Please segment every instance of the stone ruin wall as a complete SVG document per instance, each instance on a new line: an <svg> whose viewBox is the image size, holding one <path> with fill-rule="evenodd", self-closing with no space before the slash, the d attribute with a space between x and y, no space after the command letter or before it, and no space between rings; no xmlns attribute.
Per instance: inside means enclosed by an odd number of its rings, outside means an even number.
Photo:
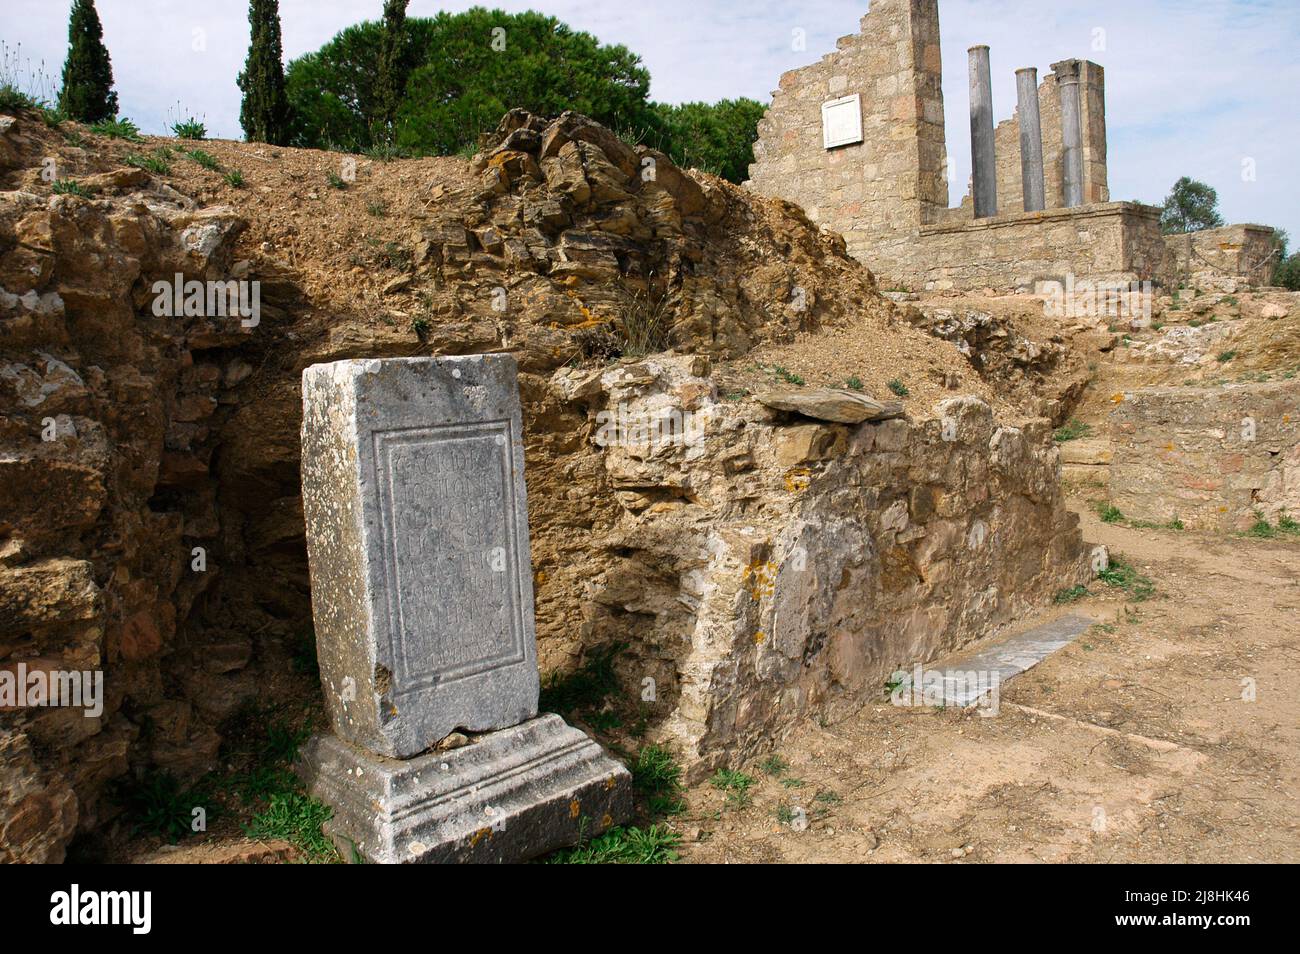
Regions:
<svg viewBox="0 0 1300 954"><path fill-rule="evenodd" d="M872 266L906 256L920 226L937 220L948 203L948 192L937 0L875 0L861 22L861 33L839 39L836 50L809 67L785 73L760 124L749 185L760 193L788 199L803 207L812 221L843 234L851 254ZM823 148L821 106L825 101L854 93L861 94L863 142L828 150Z"/></svg>
<svg viewBox="0 0 1300 954"><path fill-rule="evenodd" d="M1127 518L1164 523L1178 518L1189 528L1238 533L1251 527L1261 514L1273 525L1283 513L1300 518L1300 386L1293 382L1242 385L1210 390L1199 388L1154 388L1127 393L1112 415L1113 457L1110 469L1110 500Z"/></svg>
<svg viewBox="0 0 1300 954"><path fill-rule="evenodd" d="M1083 272L1087 261L1097 258L1109 275L1139 277L1130 262L1115 262L1109 251L1134 245L1126 231L1146 222L1143 215L1129 216L1122 229L1117 216L1100 240L1106 249L1078 251L1090 241L1084 228L1049 257L1035 250L1047 240L1034 236L1035 220L1020 220L1015 231L997 233L1010 243L993 258L978 262L965 261L980 240L934 227L971 224L974 210L969 196L959 207L949 209L938 0L874 0L857 34L839 39L836 50L815 64L785 73L760 125L749 185L759 192L784 198L803 206L812 221L843 234L850 252L877 273L883 284L927 289L990 287L1003 291L1021 287L1024 269L997 267L996 262L1014 262L1022 251L1034 276L1062 279L1067 271ZM1097 64L1082 61L1081 101L1084 138L1085 199L1090 203L1108 203L1104 70ZM1061 109L1055 74L1049 73L1040 86L1048 210L1064 207ZM999 218L1023 211L1018 118L1013 117L997 126ZM862 98L863 142L826 150L823 146L821 104L854 92ZM1040 275L1047 262L1066 265Z"/></svg>
<svg viewBox="0 0 1300 954"><path fill-rule="evenodd" d="M1168 256L1164 268L1166 284L1175 287L1186 285L1199 289L1235 291L1239 279L1256 286L1270 286L1277 263L1274 242L1274 229L1263 226L1247 224L1229 226L1187 234L1164 236Z"/></svg>
<svg viewBox="0 0 1300 954"><path fill-rule="evenodd" d="M637 635L620 667L623 682L634 687L653 679L655 737L668 739L684 753L691 778L703 777L719 765L763 753L803 716L847 714L880 694L890 673L960 647L1046 604L1058 590L1090 578L1076 515L1065 509L1059 485L1059 455L1046 419L1015 428L998 423L988 405L974 397L954 397L915 418L847 426L782 415L757 404L720 401L700 358L652 358L636 366L603 372L558 372L550 386L557 395L582 395L590 420L614 406L644 418L665 407L687 407L704 422L698 442L607 448L600 463L625 512L592 546L610 558L586 588L583 628L596 643Z"/></svg>
<svg viewBox="0 0 1300 954"><path fill-rule="evenodd" d="M938 0L874 0L858 34L839 39L836 50L812 65L785 73L759 128L749 185L758 192L795 201L820 226L843 234L851 254L874 271L883 286L922 290L1027 290L1040 280L1150 281L1173 285L1190 280L1211 288L1236 280L1267 285L1270 275L1256 264L1268 256L1266 231L1257 226L1234 226L1196 237L1189 253L1187 239L1169 239L1167 249L1153 208L1136 203L1111 204L1108 181L1105 70L1094 62L1079 60L1085 206L1065 208L1061 103L1056 74L1050 70L1039 85L1047 215L1024 214L1018 112L995 128L998 216L975 221L971 196L949 209L938 9ZM862 98L863 142L829 149L823 148L821 104L854 92Z"/></svg>
<svg viewBox="0 0 1300 954"><path fill-rule="evenodd" d="M1111 203L1078 209L1057 209L923 228L913 254L895 267L896 280L916 289L945 290L979 288L1033 292L1045 281L1064 282L1070 273L1094 282L1127 284L1161 273L1165 251L1158 227L1159 212L1155 208L1127 203Z"/></svg>

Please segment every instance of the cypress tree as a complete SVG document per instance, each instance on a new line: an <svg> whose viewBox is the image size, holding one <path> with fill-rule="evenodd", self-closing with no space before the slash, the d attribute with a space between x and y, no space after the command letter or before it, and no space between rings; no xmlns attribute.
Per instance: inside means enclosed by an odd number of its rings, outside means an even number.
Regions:
<svg viewBox="0 0 1300 954"><path fill-rule="evenodd" d="M244 70L238 77L238 84L243 93L240 120L247 140L285 146L289 137L289 110L282 63L282 47L278 0L250 0L249 12L250 32L250 47Z"/></svg>
<svg viewBox="0 0 1300 954"><path fill-rule="evenodd" d="M69 23L69 48L62 74L62 84L58 106L69 118L86 123L94 123L116 117L118 108L117 94L112 90L113 80L110 56L102 40L102 25L94 6L93 0L72 0Z"/></svg>
<svg viewBox="0 0 1300 954"><path fill-rule="evenodd" d="M383 23L376 81L376 112L372 126L372 135L376 140L391 143L393 126L396 120L397 109L404 94L409 67L405 38L405 26L406 10L409 0L385 0L383 10Z"/></svg>

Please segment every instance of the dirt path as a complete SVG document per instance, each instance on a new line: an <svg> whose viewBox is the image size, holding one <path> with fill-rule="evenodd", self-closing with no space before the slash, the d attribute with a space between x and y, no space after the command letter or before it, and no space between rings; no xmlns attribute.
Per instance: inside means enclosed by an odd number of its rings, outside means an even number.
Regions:
<svg viewBox="0 0 1300 954"><path fill-rule="evenodd" d="M886 699L837 724L799 727L777 750L788 766L776 776L755 765L745 771L756 780L743 809L707 783L692 789L677 826L685 833L682 860L693 862L1104 862L1296 862L1300 855L1300 542L1213 537L1168 531L1138 531L1101 524L1080 499L1086 537L1124 555L1157 584L1156 596L1139 604L1094 583L1095 596L1055 611L1091 615L1102 623L1003 689L999 715L986 718L972 712L891 706ZM811 823L802 833L782 821L803 807Z"/></svg>

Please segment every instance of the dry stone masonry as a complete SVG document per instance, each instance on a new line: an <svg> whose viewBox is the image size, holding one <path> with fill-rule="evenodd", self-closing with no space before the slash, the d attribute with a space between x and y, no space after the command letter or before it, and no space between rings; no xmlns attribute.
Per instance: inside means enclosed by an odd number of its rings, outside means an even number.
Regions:
<svg viewBox="0 0 1300 954"><path fill-rule="evenodd" d="M1300 387L1293 381L1215 388L1153 388L1127 393L1113 413L1114 451L1109 475L1111 501L1127 518L1164 523L1177 519L1191 528L1228 532L1245 531L1261 518L1275 525L1281 517L1300 518Z"/></svg>
<svg viewBox="0 0 1300 954"><path fill-rule="evenodd" d="M303 377L303 495L319 660L334 733L312 740L302 769L313 790L337 810L327 827L342 849L384 862L519 860L599 833L625 818L631 806L628 771L555 715L537 719L538 679L520 408L514 358L497 356L342 361L308 368ZM447 753L429 751L456 731L491 732Z"/></svg>

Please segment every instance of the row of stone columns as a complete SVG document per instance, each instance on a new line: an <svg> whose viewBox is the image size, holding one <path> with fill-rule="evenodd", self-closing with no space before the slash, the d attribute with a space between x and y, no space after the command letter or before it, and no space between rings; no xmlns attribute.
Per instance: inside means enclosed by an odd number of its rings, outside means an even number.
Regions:
<svg viewBox="0 0 1300 954"><path fill-rule="evenodd" d="M997 215L997 173L989 46L979 45L969 49L970 107L974 214L977 219ZM1044 211L1046 201L1042 131L1037 68L1026 68L1016 71L1024 211ZM1061 101L1065 206L1075 207L1083 204L1083 170L1080 84L1081 72L1079 60L1068 60L1054 66Z"/></svg>

